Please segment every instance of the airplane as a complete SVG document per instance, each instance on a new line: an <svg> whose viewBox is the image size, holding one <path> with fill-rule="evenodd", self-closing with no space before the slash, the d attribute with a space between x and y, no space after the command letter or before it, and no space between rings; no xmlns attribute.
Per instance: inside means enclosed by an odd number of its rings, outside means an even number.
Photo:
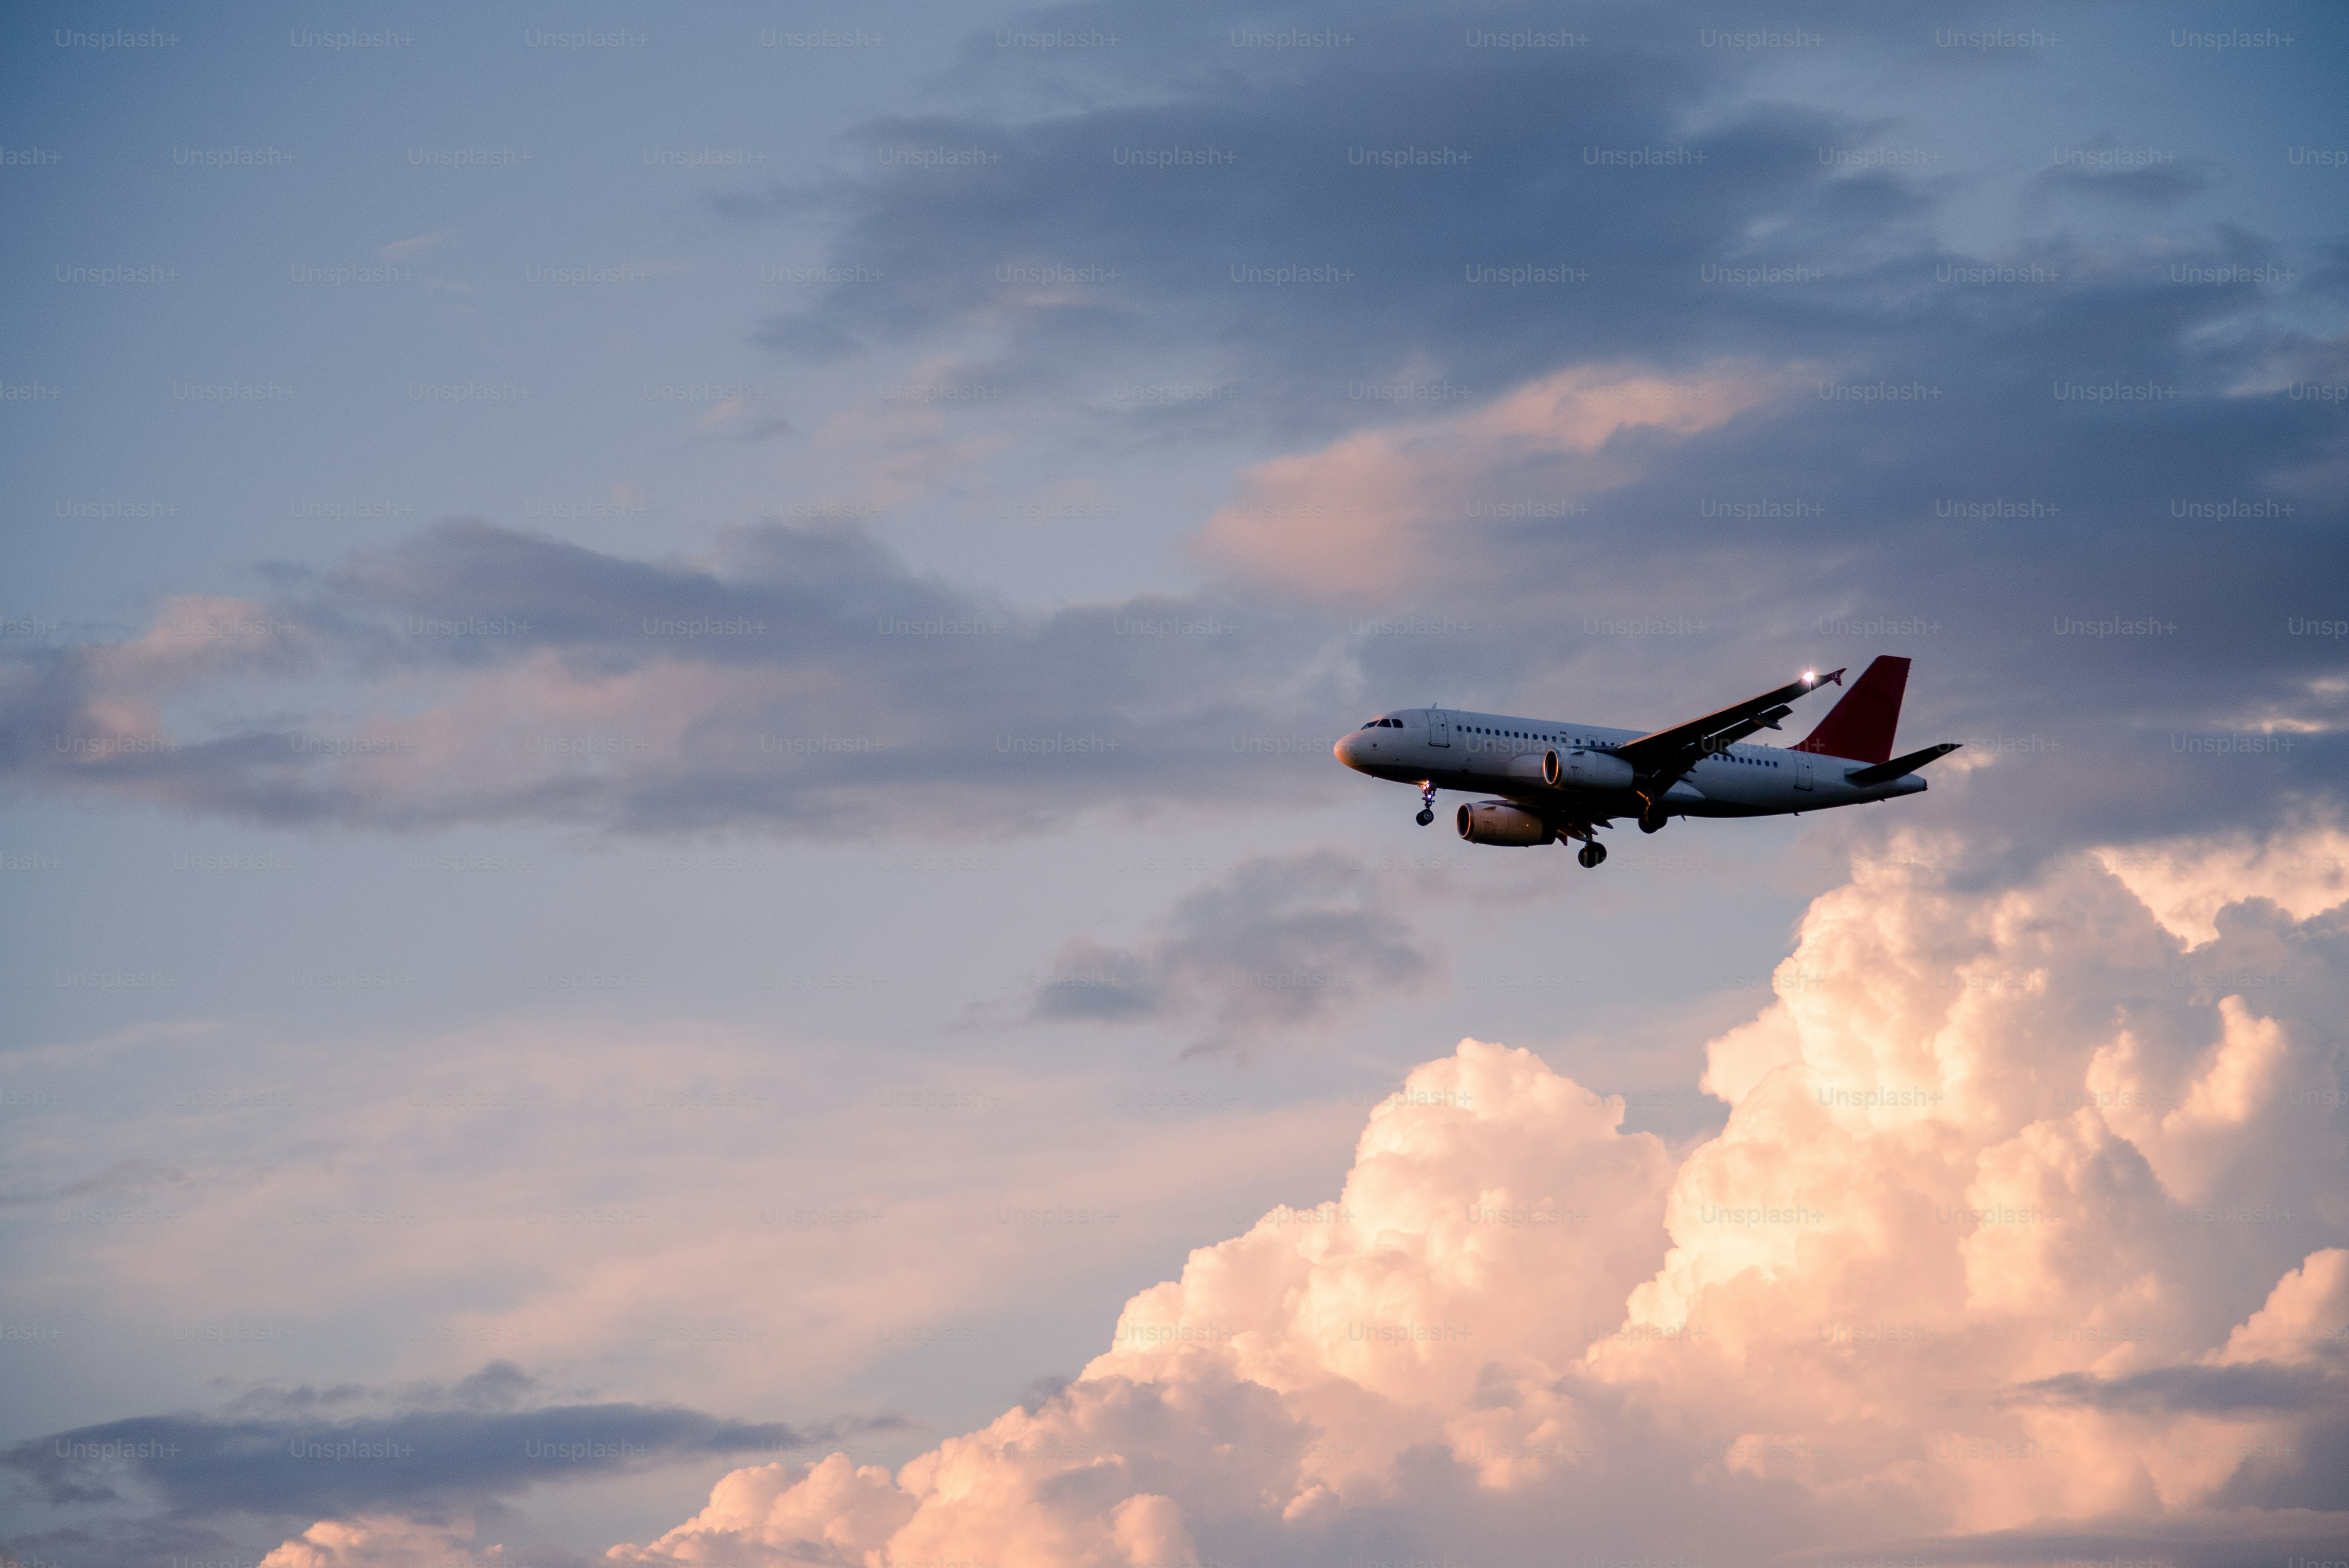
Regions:
<svg viewBox="0 0 2349 1568"><path fill-rule="evenodd" d="M1793 701L1826 684L1842 685L1843 669L1799 679L1701 718L1648 734L1603 727L1432 708L1394 710L1338 740L1333 753L1343 765L1375 778L1415 785L1421 791L1420 826L1432 824L1438 789L1502 796L1459 806L1455 819L1459 837L1473 843L1524 847L1580 840L1579 864L1594 869L1608 857L1595 831L1628 816L1651 835L1675 817L1737 818L1792 814L1897 798L1927 789L1917 770L1961 747L1945 742L1894 758L1892 745L1910 660L1889 655L1876 658L1806 738L1787 748L1745 743L1747 738L1791 716Z"/></svg>

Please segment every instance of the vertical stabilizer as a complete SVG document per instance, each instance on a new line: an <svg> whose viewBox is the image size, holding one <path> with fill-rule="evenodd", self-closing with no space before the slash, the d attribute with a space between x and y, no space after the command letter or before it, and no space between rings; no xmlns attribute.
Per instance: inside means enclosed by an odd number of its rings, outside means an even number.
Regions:
<svg viewBox="0 0 2349 1568"><path fill-rule="evenodd" d="M1890 758L1910 659L1888 655L1877 657L1814 731L1790 749L1879 764Z"/></svg>

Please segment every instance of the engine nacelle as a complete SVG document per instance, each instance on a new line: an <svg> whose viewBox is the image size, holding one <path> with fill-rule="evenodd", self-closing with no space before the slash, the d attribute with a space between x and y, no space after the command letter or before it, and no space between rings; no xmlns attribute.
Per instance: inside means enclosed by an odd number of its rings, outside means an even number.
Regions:
<svg viewBox="0 0 2349 1568"><path fill-rule="evenodd" d="M1461 805L1455 817L1459 836L1471 842L1526 847L1548 844L1557 838L1549 824L1539 816L1507 801L1491 800Z"/></svg>
<svg viewBox="0 0 2349 1568"><path fill-rule="evenodd" d="M1568 751L1545 754L1543 780L1553 788L1585 790L1620 791L1635 788L1636 772L1629 762L1610 753L1579 748Z"/></svg>

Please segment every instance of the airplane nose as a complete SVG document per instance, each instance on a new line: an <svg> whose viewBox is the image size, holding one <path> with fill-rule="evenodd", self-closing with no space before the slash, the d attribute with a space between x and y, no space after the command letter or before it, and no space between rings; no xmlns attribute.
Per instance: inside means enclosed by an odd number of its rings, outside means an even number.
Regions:
<svg viewBox="0 0 2349 1568"><path fill-rule="evenodd" d="M1333 746L1333 755L1342 764L1350 768L1358 768L1357 754L1357 734L1349 734L1340 738Z"/></svg>

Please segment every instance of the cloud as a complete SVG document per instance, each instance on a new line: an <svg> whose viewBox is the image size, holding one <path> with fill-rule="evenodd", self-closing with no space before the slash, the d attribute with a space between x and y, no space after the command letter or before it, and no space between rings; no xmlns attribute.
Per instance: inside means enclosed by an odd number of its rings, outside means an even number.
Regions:
<svg viewBox="0 0 2349 1568"><path fill-rule="evenodd" d="M2231 1333L2226 1345L2205 1359L2223 1366L2248 1363L2340 1365L2344 1351L2349 1351L2349 1250L2332 1248L2311 1254L2302 1265L2283 1276L2264 1305Z"/></svg>
<svg viewBox="0 0 2349 1568"><path fill-rule="evenodd" d="M2158 841L2098 850L2095 858L2145 903L2167 931L2197 947L2218 939L2217 912L2241 900L2243 889L2254 887L2299 922L2349 902L2349 832L2326 825L2287 837L2260 839L2247 833Z"/></svg>
<svg viewBox="0 0 2349 1568"><path fill-rule="evenodd" d="M1544 377L1476 407L1349 435L1319 451L1261 463L1240 477L1241 499L1215 511L1194 542L1200 554L1244 577L1309 597L1383 603L1435 580L1481 576L1480 560L1461 570L1461 521L1480 517L1574 517L1669 457L1687 438L1792 390L1793 375L1750 365L1723 365L1675 377L1631 366L1592 366ZM1409 372L1372 390L1441 399L1456 389L1423 383Z"/></svg>
<svg viewBox="0 0 2349 1568"><path fill-rule="evenodd" d="M0 1451L0 1461L56 1504L118 1503L150 1494L181 1519L233 1514L357 1515L384 1510L463 1507L538 1488L720 1456L823 1442L869 1421L802 1432L778 1422L738 1423L678 1407L628 1403L557 1404L510 1362L495 1364L445 1389L426 1384L396 1390L292 1388L261 1390L223 1412L133 1418L52 1434ZM390 1406L362 1414L350 1407Z"/></svg>
<svg viewBox="0 0 2349 1568"><path fill-rule="evenodd" d="M379 248L379 254L387 259L399 260L423 254L438 248L455 236L455 230L441 230L402 240L388 242Z"/></svg>
<svg viewBox="0 0 2349 1568"><path fill-rule="evenodd" d="M1722 334L1721 294L1702 284L1699 260L1774 260L1797 232L1851 254L1914 216L1919 201L1900 181L1837 179L1813 155L1859 128L1808 108L1737 101L1747 66L1714 52L1545 51L1542 58L1463 48L1457 21L1391 5L1348 12L1349 47L1275 57L1227 46L1248 19L1207 14L1176 21L1123 5L1088 8L1086 26L1130 27L1167 46L1107 60L1120 90L1042 111L888 118L860 126L851 139L872 172L727 205L738 218L836 216L833 260L847 279L765 329L775 346L823 358L986 332L1006 383L1057 388L1143 365L1200 367L1243 394L1200 418L1156 420L1172 436L1268 427L1290 438L1325 439L1366 412L1348 385L1388 379L1411 363L1485 397L1576 362L1613 362L1633 349L1672 362L1684 344ZM1749 297L1733 339L1787 346L1819 325L1815 312ZM982 160L949 169L883 161L905 149L978 148ZM1609 155L1668 146L1684 160L1668 170L1615 168ZM1532 263L1553 274L1524 287L1475 280ZM1165 168L1142 155L1171 148L1218 155ZM971 72L980 81L1019 63L983 48ZM1395 149L1433 153L1434 168L1390 167ZM1412 224L1391 221L1396 201L1411 203Z"/></svg>
<svg viewBox="0 0 2349 1568"><path fill-rule="evenodd" d="M318 576L299 574L266 601L169 601L155 630L129 642L8 653L0 678L0 754L14 782L291 825L334 822L396 829L537 819L652 831L759 824L788 830L905 830L914 820L1037 828L1102 804L1144 806L1196 798L1256 737L1295 737L1336 706L1341 670L1267 686L1250 678L1262 659L1302 660L1313 631L1272 605L1240 615L1228 600L1143 599L1037 615L916 573L860 528L758 526L730 532L713 561L643 562L476 522L453 522ZM1285 761L1298 788L1338 788L1325 755L1334 729ZM190 642L174 628L191 624L235 626Z"/></svg>
<svg viewBox="0 0 2349 1568"><path fill-rule="evenodd" d="M148 1198L71 1201L78 1210L168 1210L168 1224L64 1224L37 1210L19 1223L9 1325L73 1325L63 1346L128 1346L122 1375L144 1387L204 1369L317 1364L356 1345L396 1363L398 1378L204 1387L193 1410L150 1402L135 1428L34 1435L5 1477L28 1527L55 1516L40 1479L118 1493L82 1538L14 1542L22 1556L114 1563L257 1555L224 1502L283 1501L285 1534L323 1518L473 1516L492 1541L565 1511L590 1491L639 1500L776 1453L905 1457L938 1435L872 1412L917 1404L935 1414L1050 1396L1034 1373L1076 1367L1062 1332L1237 1212L1319 1189L1361 1114L1330 1098L1266 1106L1197 1074L955 1052L927 1062L770 1024L633 1023L562 1006L443 1036L395 1028L354 1038L322 1069L312 1031L148 1030L26 1049L5 1065L10 1100L85 1109L24 1119L17 1164L42 1172L39 1194L146 1191L183 1171L209 1179ZM293 1442L397 1439L416 1451L372 1464L295 1458ZM71 1444L158 1440L181 1449L143 1466L43 1446L61 1435ZM768 956L759 971L791 1003L843 976ZM224 1085L280 1087L267 1112L191 1113ZM647 1451L530 1458L583 1429ZM654 1419L679 1410L756 1435L747 1450L704 1426ZM173 1147L173 1168L128 1166L119 1151ZM849 975L899 985L904 975L878 960ZM481 1357L521 1357L530 1375Z"/></svg>
<svg viewBox="0 0 2349 1568"><path fill-rule="evenodd" d="M731 397L719 403L696 421L697 428L713 437L746 442L762 441L790 431L792 428L788 420L779 416L764 415L751 417L751 397Z"/></svg>
<svg viewBox="0 0 2349 1568"><path fill-rule="evenodd" d="M2153 1368L2121 1377L2105 1378L2089 1374L2066 1374L2025 1385L2017 1392L2023 1400L2124 1411L2255 1416L2315 1410L2349 1413L2349 1378L2312 1377L2307 1368L2264 1363L2211 1367L2172 1367Z"/></svg>
<svg viewBox="0 0 2349 1568"><path fill-rule="evenodd" d="M1120 949L1079 937L1064 945L1033 991L1032 1016L1044 1020L1099 1024L1206 1016L1209 1031L1186 1054L1241 1053L1265 1034L1321 1026L1377 996L1410 994L1433 978L1437 961L1406 923L1387 909L1392 884L1352 856L1328 851L1308 851L1282 856L1256 856L1178 902L1154 935L1135 949Z"/></svg>
<svg viewBox="0 0 2349 1568"><path fill-rule="evenodd" d="M467 1544L475 1535L470 1522L445 1528L395 1516L364 1516L350 1520L322 1521L260 1559L259 1568L479 1568L484 1560L475 1556ZM502 1560L502 1553L487 1559L492 1564Z"/></svg>
<svg viewBox="0 0 2349 1568"><path fill-rule="evenodd" d="M2179 159L2175 153L2151 148L2120 148L2109 135L2067 152L2071 161L2043 170L2035 181L2037 195L2057 205L2078 202L2083 199L2109 199L2151 206L2172 206L2211 187L2220 170L2211 160L2197 158Z"/></svg>
<svg viewBox="0 0 2349 1568"><path fill-rule="evenodd" d="M878 360L985 342L969 372L1022 399L990 432L1021 423L1062 452L1115 441L1274 440L1296 456L1258 466L1252 482L1273 489L1309 473L1340 481L1352 528L1313 513L1218 520L1216 560L1267 569L1317 593L1449 588L1493 611L1632 555L1652 592L1657 554L1747 543L1735 572L1934 599L1940 542L1918 537L1936 501L2028 498L2140 537L2172 500L2303 465L2294 448L2340 454L2340 422L2308 406L2222 426L2200 416L2254 342L2288 354L2320 340L2271 320L2260 291L2157 284L2168 269L2283 262L2281 241L2184 211L2159 233L2082 236L2081 190L2174 206L2209 183L2195 160L2132 168L2108 136L2078 150L2093 166L2012 171L1989 187L2034 213L2018 256L1952 254L1943 236L1981 231L1983 182L1903 166L1853 173L1833 155L1962 130L1934 114L1868 119L1790 101L1762 53L1651 44L1653 7L1601 5L1588 18L1599 47L1509 52L1464 47L1459 19L1383 4L1326 17L1346 46L1273 52L1227 46L1248 17L1089 5L1081 26L1119 30L1151 46L1099 51L1081 95L1042 94L1019 51L974 39L957 85L998 109L873 119L848 138L861 171L725 205L740 221L834 219L829 262L843 278L763 330L784 354ZM1574 374L1678 378L1728 358L1800 380L1932 387L1905 408L1816 398L1787 407L1762 439L1682 451L1590 528L1460 527L1458 492L1427 516L1403 516L1445 456L1426 420L1408 463L1381 438L1401 397L1454 397L1464 413ZM1837 5L1816 15L1842 57L1915 69L1916 30L1890 14ZM1824 524L1715 531L1691 526L1700 496L1796 496L1831 509ZM1211 403L1113 414L1101 392L1136 375L1217 386ZM1440 521L1448 583L1424 584L1381 550L1315 552L1330 541L1376 545ZM2051 386L2093 382L2163 384L2178 400L2057 409ZM1947 565L2010 562L2019 536L1974 526ZM910 149L978 149L983 160L949 168L886 160ZM2014 593L2013 573L1951 586L1951 603ZM1454 469L1512 486L1542 474L1490 469L1491 451ZM2330 469L2311 506L2334 514L2344 492ZM1134 156L1155 150L1218 154L1171 167ZM2112 552L2095 552L2100 588L2114 593ZM1432 166L1382 163L1394 151L1432 155ZM2009 263L2027 269L2027 287L1997 281ZM1897 541L1897 561L1854 560Z"/></svg>
<svg viewBox="0 0 2349 1568"><path fill-rule="evenodd" d="M2220 913L2216 968L2286 940L2279 985L2221 997L2162 987L2187 948L2093 857L2070 857L1994 884L1959 882L1916 841L1815 903L1763 1018L1714 1042L1710 1085L1733 1103L1726 1128L1676 1164L1654 1137L1620 1131L1622 1108L1522 1051L1467 1039L1372 1112L1339 1198L1317 1211L1278 1211L1128 1302L1108 1346L1067 1387L889 1472L845 1459L736 1471L692 1522L616 1557L637 1563L1009 1561L1032 1565L1275 1560L1313 1565L1375 1556L1526 1561L1568 1529L1590 1555L1753 1561L1897 1548L1923 1561L2022 1561L2022 1542L2177 1540L2180 1563L2231 1562L2226 1542L2317 1538L2344 1522L2324 1471L2349 1411L2337 1340L2349 1283L2342 1140L2329 1128L2348 927L2242 901ZM2249 1038L2276 1058L2183 1127L2164 1123ZM2286 864L2310 846L2281 841L2258 863ZM2113 1077L2114 1042L2127 1035L2132 1067Z"/></svg>

